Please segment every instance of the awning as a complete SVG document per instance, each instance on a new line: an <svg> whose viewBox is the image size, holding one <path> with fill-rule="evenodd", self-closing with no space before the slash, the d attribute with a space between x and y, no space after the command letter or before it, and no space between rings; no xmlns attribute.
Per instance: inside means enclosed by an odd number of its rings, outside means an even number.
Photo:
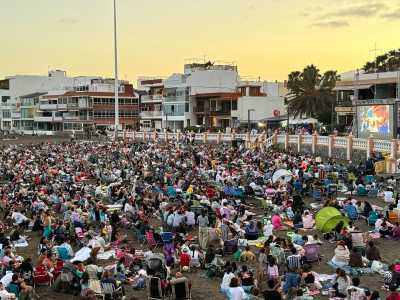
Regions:
<svg viewBox="0 0 400 300"><path fill-rule="evenodd" d="M360 85L355 85L337 86L332 90L334 91L350 91L356 89L368 89L372 87L372 84L358 84Z"/></svg>

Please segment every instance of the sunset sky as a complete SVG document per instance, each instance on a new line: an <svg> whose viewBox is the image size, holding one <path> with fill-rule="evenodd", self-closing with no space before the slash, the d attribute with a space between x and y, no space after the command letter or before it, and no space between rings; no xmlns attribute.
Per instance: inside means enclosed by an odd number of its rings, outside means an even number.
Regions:
<svg viewBox="0 0 400 300"><path fill-rule="evenodd" d="M366 61L373 58L374 54L371 50L376 46L384 51L400 47L400 0L335 0L146 0L119 0L119 40L120 78L136 81L138 75L166 75L176 72L182 72L185 59L206 56L212 60L235 61L242 76L259 77L269 80L284 80L291 71L301 69L308 64L314 63L322 70L335 69L341 72L361 67ZM90 75L113 76L113 33L112 0L1 0L0 19L2 32L0 42L0 77L17 74L45 74L49 68L66 70L69 75Z"/></svg>

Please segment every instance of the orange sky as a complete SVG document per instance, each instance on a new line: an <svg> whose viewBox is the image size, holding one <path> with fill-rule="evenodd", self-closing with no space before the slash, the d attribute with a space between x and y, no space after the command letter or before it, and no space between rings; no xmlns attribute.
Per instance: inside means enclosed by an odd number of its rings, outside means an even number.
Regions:
<svg viewBox="0 0 400 300"><path fill-rule="evenodd" d="M334 7L331 0L157 0L151 1L117 0L119 5L119 35L120 77L134 81L140 75L165 75L182 71L184 59L206 55L212 60L236 61L242 76L259 77L269 80L284 80L291 71L301 69L307 64L314 63L322 70L335 69L341 72L359 67L374 56L372 51L376 41L378 49L389 50L400 47L400 2L396 0L336 0ZM45 74L49 68L66 70L70 75L90 75L113 76L112 0L14 0L3 1L0 16L2 32L0 42L0 77L17 74Z"/></svg>

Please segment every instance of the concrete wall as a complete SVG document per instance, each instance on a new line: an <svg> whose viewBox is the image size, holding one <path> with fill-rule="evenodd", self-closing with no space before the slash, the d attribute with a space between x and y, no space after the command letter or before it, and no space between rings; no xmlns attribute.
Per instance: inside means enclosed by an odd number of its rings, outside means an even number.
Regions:
<svg viewBox="0 0 400 300"><path fill-rule="evenodd" d="M223 92L228 93L232 93L236 91L236 87L239 80L239 77L237 72L229 70L199 70L201 71L196 71L189 76L187 80L187 85L191 87L191 95L210 93L219 93Z"/></svg>

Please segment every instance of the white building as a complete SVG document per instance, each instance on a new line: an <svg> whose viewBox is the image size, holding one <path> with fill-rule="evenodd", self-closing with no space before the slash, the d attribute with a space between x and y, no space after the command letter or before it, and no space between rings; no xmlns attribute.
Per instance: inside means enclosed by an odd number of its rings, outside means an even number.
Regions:
<svg viewBox="0 0 400 300"><path fill-rule="evenodd" d="M231 115L234 121L234 127L237 127L241 125L248 124L249 120L251 124L259 123L263 127L267 119L272 120L286 114L286 107L284 104L284 96L287 92L282 82L252 81L242 81L238 87L241 91L241 95L238 99L237 109L232 111Z"/></svg>

